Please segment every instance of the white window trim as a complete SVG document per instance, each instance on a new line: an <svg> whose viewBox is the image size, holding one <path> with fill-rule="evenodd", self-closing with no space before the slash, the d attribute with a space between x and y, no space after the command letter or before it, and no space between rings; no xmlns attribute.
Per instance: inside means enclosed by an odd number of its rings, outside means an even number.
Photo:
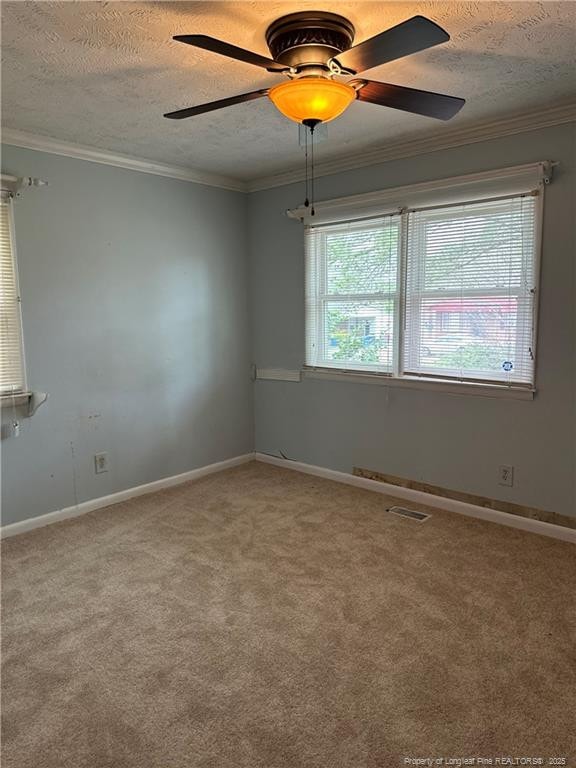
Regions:
<svg viewBox="0 0 576 768"><path fill-rule="evenodd" d="M372 218L422 207L484 200L510 195L531 193L537 190L535 253L534 272L536 291L533 313L534 323L533 346L535 360L534 371L534 383L537 379L537 341L543 221L544 187L551 183L553 168L559 164L553 161L540 162L383 190L371 193L323 201L315 204L315 216L311 216L309 208L303 206L286 211L286 215L307 225L318 225ZM342 368L326 368L304 365L302 369L305 378L346 381L438 391L454 394L469 394L520 399L533 399L536 389L535 385L476 381L414 375L401 375ZM404 291L400 291L399 317L403 316Z"/></svg>
<svg viewBox="0 0 576 768"><path fill-rule="evenodd" d="M435 378L428 379L420 376L397 376L381 373L361 372L344 369L303 366L304 379L346 382L350 382L388 387L401 387L411 389L442 392L457 395L473 395L498 398L532 400L536 392L536 388L501 384L485 383L474 381L464 381Z"/></svg>
<svg viewBox="0 0 576 768"><path fill-rule="evenodd" d="M559 164L552 161L540 161L536 163L510 167L381 190L369 193L315 202L315 214L312 218L309 207L301 206L286 211L287 216L309 225L333 223L382 216L407 209L466 202L525 193L551 183L553 168Z"/></svg>

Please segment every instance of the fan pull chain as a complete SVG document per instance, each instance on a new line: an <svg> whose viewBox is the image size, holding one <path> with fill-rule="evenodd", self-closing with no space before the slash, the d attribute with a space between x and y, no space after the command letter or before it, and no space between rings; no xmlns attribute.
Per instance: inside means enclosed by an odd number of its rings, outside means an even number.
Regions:
<svg viewBox="0 0 576 768"><path fill-rule="evenodd" d="M310 204L309 197L309 190L308 167L308 130L306 126L305 135L305 197L304 206L308 208Z"/></svg>
<svg viewBox="0 0 576 768"><path fill-rule="evenodd" d="M315 216L315 209L314 205L315 199L315 193L314 184L315 180L314 161L314 125L310 126L311 138L311 216Z"/></svg>
<svg viewBox="0 0 576 768"><path fill-rule="evenodd" d="M306 208L311 207L311 216L315 216L315 209L314 205L315 195L314 185L315 181L314 162L314 132L315 128L321 121L317 119L307 119L302 121L304 126L310 131L311 157L310 170L309 175L308 152L308 130L305 134L305 150L306 164L305 171L306 197L304 205Z"/></svg>

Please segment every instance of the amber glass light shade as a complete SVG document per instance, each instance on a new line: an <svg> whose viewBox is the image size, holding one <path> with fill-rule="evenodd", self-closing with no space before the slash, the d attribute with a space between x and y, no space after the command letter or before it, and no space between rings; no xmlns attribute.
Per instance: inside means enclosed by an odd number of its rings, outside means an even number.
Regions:
<svg viewBox="0 0 576 768"><path fill-rule="evenodd" d="M270 89L268 96L277 108L283 115L296 122L301 123L305 120L317 120L323 122L328 122L341 115L356 97L356 91L352 86L322 77L305 77L284 82Z"/></svg>

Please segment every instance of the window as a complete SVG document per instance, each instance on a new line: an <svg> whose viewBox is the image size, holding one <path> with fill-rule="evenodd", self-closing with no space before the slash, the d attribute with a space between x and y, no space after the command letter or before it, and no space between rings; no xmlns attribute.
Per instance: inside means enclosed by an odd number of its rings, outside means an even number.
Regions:
<svg viewBox="0 0 576 768"><path fill-rule="evenodd" d="M8 193L2 192L0 203L0 323L1 330L0 355L0 395L23 392L25 388L25 383L19 294L14 245L12 210L12 202Z"/></svg>
<svg viewBox="0 0 576 768"><path fill-rule="evenodd" d="M540 190L533 185L528 191L478 199L478 189L469 201L443 201L436 205L410 206L382 215L308 225L305 232L306 262L306 367L436 380L451 380L532 388L534 381L535 331ZM339 202L341 218L346 213Z"/></svg>
<svg viewBox="0 0 576 768"><path fill-rule="evenodd" d="M397 332L395 319L398 313L399 291L400 216L396 215L363 222L310 229L307 234L307 249L312 283L308 308L308 359L329 367L392 372Z"/></svg>
<svg viewBox="0 0 576 768"><path fill-rule="evenodd" d="M405 329L403 344L405 373L415 375L531 384L533 380L533 326L535 283L535 199L532 195L420 211L408 214L408 251L406 268Z"/></svg>

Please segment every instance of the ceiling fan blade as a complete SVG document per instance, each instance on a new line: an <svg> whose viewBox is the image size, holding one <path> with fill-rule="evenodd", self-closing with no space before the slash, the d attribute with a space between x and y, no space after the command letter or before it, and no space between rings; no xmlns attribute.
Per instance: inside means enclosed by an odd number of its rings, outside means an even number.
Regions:
<svg viewBox="0 0 576 768"><path fill-rule="evenodd" d="M465 100L461 98L391 84L368 80L359 79L348 82L357 89L357 96L358 100L372 103L388 107L443 120L449 120L464 106Z"/></svg>
<svg viewBox="0 0 576 768"><path fill-rule="evenodd" d="M174 40L207 50L272 71L279 72L286 71L285 67L271 59L236 46L205 35L178 35L173 37Z"/></svg>
<svg viewBox="0 0 576 768"><path fill-rule="evenodd" d="M192 107L182 109L164 114L164 117L171 119L181 119L191 117L230 106L236 104L246 102L263 97L268 94L268 88L246 93L240 95L219 100Z"/></svg>
<svg viewBox="0 0 576 768"><path fill-rule="evenodd" d="M343 67L357 73L400 58L445 42L450 39L448 33L435 23L422 16L414 17L363 42L347 50L335 57L338 63Z"/></svg>

